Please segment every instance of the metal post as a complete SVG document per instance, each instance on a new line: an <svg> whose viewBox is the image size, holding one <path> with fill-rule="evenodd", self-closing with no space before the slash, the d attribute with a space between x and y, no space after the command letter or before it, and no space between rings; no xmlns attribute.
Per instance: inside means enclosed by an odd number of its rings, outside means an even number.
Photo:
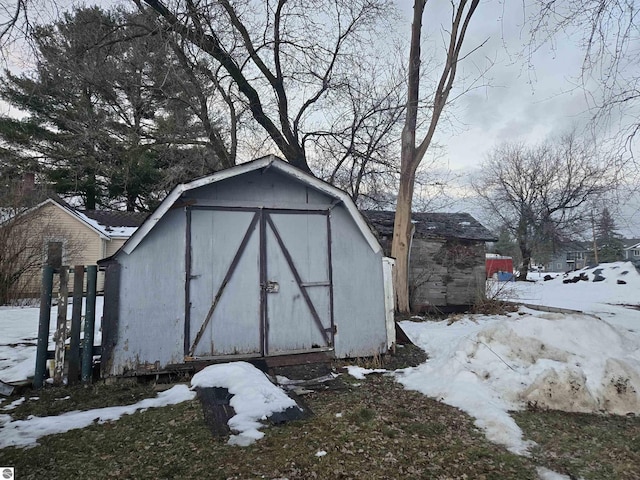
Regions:
<svg viewBox="0 0 640 480"><path fill-rule="evenodd" d="M48 347L49 327L50 321L53 280L53 268L47 265L43 268L42 281L42 287L40 301L40 310L37 343L37 349L35 371L33 383L33 387L38 389L43 387L46 370L46 366Z"/></svg>
<svg viewBox="0 0 640 480"><path fill-rule="evenodd" d="M83 288L84 288L84 265L76 265L74 268L74 282L72 314L70 337L70 345L68 363L68 384L71 385L78 383L80 375L80 335L82 316Z"/></svg>
<svg viewBox="0 0 640 480"><path fill-rule="evenodd" d="M92 379L93 355L94 330L95 324L96 287L97 281L97 266L93 265L87 267L87 290L84 332L82 360L82 383L90 383Z"/></svg>

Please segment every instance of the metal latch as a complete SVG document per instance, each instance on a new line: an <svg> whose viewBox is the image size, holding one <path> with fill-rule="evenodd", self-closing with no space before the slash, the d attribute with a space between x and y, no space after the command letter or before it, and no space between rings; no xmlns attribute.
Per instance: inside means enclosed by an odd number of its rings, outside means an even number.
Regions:
<svg viewBox="0 0 640 480"><path fill-rule="evenodd" d="M267 281L265 288L266 293L278 293L279 291L279 286L278 282L272 281Z"/></svg>

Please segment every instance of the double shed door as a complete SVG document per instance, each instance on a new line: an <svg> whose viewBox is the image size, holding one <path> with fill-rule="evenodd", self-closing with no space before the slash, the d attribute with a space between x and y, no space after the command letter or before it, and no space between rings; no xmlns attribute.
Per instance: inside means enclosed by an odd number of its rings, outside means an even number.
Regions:
<svg viewBox="0 0 640 480"><path fill-rule="evenodd" d="M192 207L187 210L188 246L190 257L187 262L187 306L185 328L185 357L202 358L232 355L249 355L264 356L333 348L333 338L330 223L328 210L310 211L199 207Z"/></svg>

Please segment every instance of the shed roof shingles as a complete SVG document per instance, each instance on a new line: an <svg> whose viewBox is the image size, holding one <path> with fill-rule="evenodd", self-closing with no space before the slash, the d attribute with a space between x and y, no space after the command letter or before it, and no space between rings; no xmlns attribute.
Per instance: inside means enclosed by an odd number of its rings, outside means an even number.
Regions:
<svg viewBox="0 0 640 480"><path fill-rule="evenodd" d="M415 229L415 236L421 238L453 238L480 241L496 241L496 236L487 229L468 213L425 213L413 212L412 219ZM380 236L392 236L393 230L395 211L381 211L365 210L361 212Z"/></svg>

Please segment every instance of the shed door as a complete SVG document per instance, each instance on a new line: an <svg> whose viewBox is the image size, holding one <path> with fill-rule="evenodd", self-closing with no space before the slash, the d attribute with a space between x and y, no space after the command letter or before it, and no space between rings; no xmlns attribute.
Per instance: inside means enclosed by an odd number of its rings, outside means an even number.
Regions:
<svg viewBox="0 0 640 480"><path fill-rule="evenodd" d="M258 354L262 353L260 327L259 229L258 214L250 211L234 211L193 209L190 213L190 241L191 247L190 274L187 280L190 309L187 313L187 327L185 332L189 337L185 344L185 356L194 357L240 354Z"/></svg>
<svg viewBox="0 0 640 480"><path fill-rule="evenodd" d="M326 214L302 214L278 212L266 212L266 275L267 283L266 306L267 351L270 355L291 351L305 351L332 346L333 342L331 311L331 287L328 218ZM278 292L270 292L275 286Z"/></svg>
<svg viewBox="0 0 640 480"><path fill-rule="evenodd" d="M198 208L188 210L189 240L191 254L187 270L187 290L188 302L185 332L185 356L190 357L203 357L227 355L271 355L327 348L333 346L331 271L328 212L300 212L296 211Z"/></svg>

